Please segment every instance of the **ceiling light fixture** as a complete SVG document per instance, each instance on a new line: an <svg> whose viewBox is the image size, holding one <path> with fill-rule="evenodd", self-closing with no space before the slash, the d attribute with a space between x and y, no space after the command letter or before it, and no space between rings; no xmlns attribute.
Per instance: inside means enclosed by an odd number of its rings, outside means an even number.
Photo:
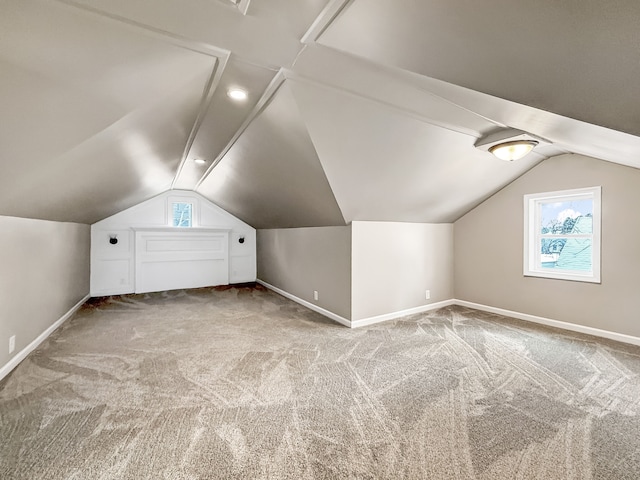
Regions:
<svg viewBox="0 0 640 480"><path fill-rule="evenodd" d="M537 146L550 145L548 141L519 130L511 129L503 129L480 139L476 142L475 147L491 153L498 158L505 161L511 161L523 158Z"/></svg>
<svg viewBox="0 0 640 480"><path fill-rule="evenodd" d="M241 101L245 101L248 97L248 93L244 90L237 88L230 88L227 93L230 98L234 100Z"/></svg>
<svg viewBox="0 0 640 480"><path fill-rule="evenodd" d="M528 154L538 143L537 141L529 140L520 140L518 141L512 141L496 144L489 148L489 152L491 153L501 160L508 161L518 160Z"/></svg>
<svg viewBox="0 0 640 480"><path fill-rule="evenodd" d="M195 160L194 158L194 163L201 165L206 163L206 161L205 159L197 158Z"/></svg>

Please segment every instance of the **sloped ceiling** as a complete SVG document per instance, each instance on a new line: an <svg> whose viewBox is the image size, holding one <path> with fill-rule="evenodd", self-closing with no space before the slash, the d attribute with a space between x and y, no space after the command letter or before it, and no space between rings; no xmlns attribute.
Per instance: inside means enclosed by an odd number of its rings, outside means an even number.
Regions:
<svg viewBox="0 0 640 480"><path fill-rule="evenodd" d="M633 81L640 73L638 49L640 45L640 31L637 27L640 16L640 4L633 0L606 2L594 0L539 1L511 0L487 0L480 2L469 0L393 0L355 0L319 39L319 43L383 64L390 65L533 107L640 136L640 116L629 106L628 99L636 105L640 96L640 82Z"/></svg>
<svg viewBox="0 0 640 480"><path fill-rule="evenodd" d="M273 96L268 106L256 117L243 134L227 153L223 161L215 168L214 173L205 178L198 191L229 212L242 219L256 228L268 228L275 224L279 227L323 226L344 224L344 219L337 204L318 157L301 117L288 85L283 85ZM257 181L247 181L248 177Z"/></svg>
<svg viewBox="0 0 640 480"><path fill-rule="evenodd" d="M344 225L354 220L451 222L549 156L572 152L640 168L640 28L640 3L629 0L612 3L583 0L526 2L522 0L476 2L423 0L154 0L0 0L0 214L90 224L169 189L195 190L256 228ZM473 147L479 137L510 126L550 140L551 145L539 148L519 162L505 163ZM237 103L226 94L234 86L247 91L248 100Z"/></svg>

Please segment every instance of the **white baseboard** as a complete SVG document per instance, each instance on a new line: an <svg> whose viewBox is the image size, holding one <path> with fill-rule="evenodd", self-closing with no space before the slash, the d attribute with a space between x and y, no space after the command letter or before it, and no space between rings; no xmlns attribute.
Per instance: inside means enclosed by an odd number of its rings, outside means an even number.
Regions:
<svg viewBox="0 0 640 480"><path fill-rule="evenodd" d="M257 278L256 282L273 291L289 299L323 315L345 326L350 327L352 326L352 322L345 318L300 298Z"/></svg>
<svg viewBox="0 0 640 480"><path fill-rule="evenodd" d="M293 301L336 321L341 324L351 328L361 327L410 315L425 312L452 305L457 305L475 309L553 327L617 341L640 346L640 338L629 335L571 323L485 305L457 299L452 299L395 312L353 321L347 319L293 295L274 286L258 279L258 283Z"/></svg>
<svg viewBox="0 0 640 480"><path fill-rule="evenodd" d="M434 310L454 304L454 300L450 299L450 300L441 301L404 310L393 312L386 314L351 321L351 327L354 328L371 325L377 323L394 319L410 315Z"/></svg>
<svg viewBox="0 0 640 480"><path fill-rule="evenodd" d="M49 327L33 341L8 361L0 370L0 381L7 375L22 361L59 327L61 325L67 320L92 296L86 295L66 313Z"/></svg>
<svg viewBox="0 0 640 480"><path fill-rule="evenodd" d="M420 313L444 307L453 304L454 300L449 300L421 306L409 309L367 318L354 321L351 321L343 317L300 298L259 279L256 282L267 288L293 301L302 305L327 317L334 320L343 325L352 328L356 328L366 326L385 321L417 313Z"/></svg>
<svg viewBox="0 0 640 480"><path fill-rule="evenodd" d="M640 338L624 334L581 325L518 312L456 299L451 302L457 305L506 316L544 325L595 336L635 345L640 345Z"/></svg>

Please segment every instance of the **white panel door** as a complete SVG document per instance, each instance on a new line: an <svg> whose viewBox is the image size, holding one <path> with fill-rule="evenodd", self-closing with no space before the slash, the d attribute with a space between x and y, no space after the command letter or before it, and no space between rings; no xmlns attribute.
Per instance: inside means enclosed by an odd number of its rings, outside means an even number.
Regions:
<svg viewBox="0 0 640 480"><path fill-rule="evenodd" d="M185 229L163 228L161 229L140 229L136 231L135 256L135 292L138 293L229 284L229 234L228 230L210 229Z"/></svg>

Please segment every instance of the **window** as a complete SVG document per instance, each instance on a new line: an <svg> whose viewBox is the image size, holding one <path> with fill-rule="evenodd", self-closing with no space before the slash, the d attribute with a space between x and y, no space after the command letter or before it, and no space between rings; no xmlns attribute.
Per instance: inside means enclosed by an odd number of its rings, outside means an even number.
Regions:
<svg viewBox="0 0 640 480"><path fill-rule="evenodd" d="M191 203L181 202L172 202L172 220L171 225L175 227L192 227L192 219L193 207Z"/></svg>
<svg viewBox="0 0 640 480"><path fill-rule="evenodd" d="M600 213L601 187L592 187L580 189L527 195L524 196L524 276L531 276L600 283Z"/></svg>

